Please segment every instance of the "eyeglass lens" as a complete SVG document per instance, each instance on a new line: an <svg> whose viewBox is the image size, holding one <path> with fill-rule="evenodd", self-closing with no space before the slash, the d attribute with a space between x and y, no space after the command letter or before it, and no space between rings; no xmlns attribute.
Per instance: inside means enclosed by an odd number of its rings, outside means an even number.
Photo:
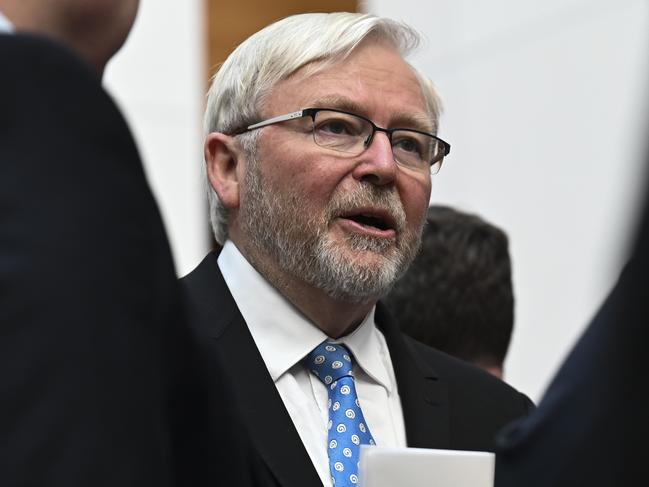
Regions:
<svg viewBox="0 0 649 487"><path fill-rule="evenodd" d="M358 155L366 149L373 132L373 127L368 121L355 115L326 110L322 110L317 112L314 118L313 133L315 143L322 147L334 150ZM436 139L428 135L408 130L394 130L391 139L393 155L398 164L417 170L437 172L441 161L437 161L431 168L431 162L436 160L440 154L440 145Z"/></svg>

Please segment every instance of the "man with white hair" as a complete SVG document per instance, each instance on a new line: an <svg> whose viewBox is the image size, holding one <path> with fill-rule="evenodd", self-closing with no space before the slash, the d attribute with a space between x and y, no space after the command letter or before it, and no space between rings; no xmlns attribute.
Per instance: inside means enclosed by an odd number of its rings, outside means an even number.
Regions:
<svg viewBox="0 0 649 487"><path fill-rule="evenodd" d="M255 482L260 485L355 485L358 481L359 444L481 450L493 450L493 435L507 422L528 412L531 403L524 395L482 372L403 336L377 302L409 265L417 252L431 189L431 174L436 172L451 147L437 136L440 104L431 83L402 58L419 42L416 32L401 23L364 14L302 14L287 18L259 31L239 46L221 67L210 88L206 118L205 163L212 224L217 241L224 246L220 254L212 253L182 281L193 313L192 324L206 372L223 371L233 382L232 396L219 401L236 404L251 444L249 456ZM220 421L216 404L211 422Z"/></svg>

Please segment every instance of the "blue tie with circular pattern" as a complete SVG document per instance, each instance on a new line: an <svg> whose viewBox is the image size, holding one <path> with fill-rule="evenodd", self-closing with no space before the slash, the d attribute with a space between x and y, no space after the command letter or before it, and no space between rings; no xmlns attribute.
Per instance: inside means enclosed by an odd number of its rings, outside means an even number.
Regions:
<svg viewBox="0 0 649 487"><path fill-rule="evenodd" d="M356 485L358 481L358 466L361 444L375 444L361 410L354 383L352 355L344 345L323 342L308 355L305 360L308 367L327 387L329 397L328 402L329 417L328 426L328 448L329 464L333 485L339 487Z"/></svg>

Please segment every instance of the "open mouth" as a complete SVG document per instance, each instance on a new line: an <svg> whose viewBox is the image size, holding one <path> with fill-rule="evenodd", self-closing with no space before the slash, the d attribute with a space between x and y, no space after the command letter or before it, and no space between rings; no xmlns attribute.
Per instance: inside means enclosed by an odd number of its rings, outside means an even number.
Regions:
<svg viewBox="0 0 649 487"><path fill-rule="evenodd" d="M345 213L339 217L345 220L354 228L358 231L360 230L381 237L393 237L396 232L396 224L393 217L387 211L376 209L363 209Z"/></svg>
<svg viewBox="0 0 649 487"><path fill-rule="evenodd" d="M345 217L363 226L376 228L380 230L388 230L392 228L388 222L384 219L380 217L369 215L360 214L356 215L350 215Z"/></svg>

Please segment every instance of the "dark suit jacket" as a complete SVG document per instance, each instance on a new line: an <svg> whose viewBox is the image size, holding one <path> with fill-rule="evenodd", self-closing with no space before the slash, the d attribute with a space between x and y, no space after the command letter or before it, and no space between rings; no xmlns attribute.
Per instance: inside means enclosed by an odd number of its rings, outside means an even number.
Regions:
<svg viewBox="0 0 649 487"><path fill-rule="evenodd" d="M615 287L555 377L537 409L530 417L507 428L500 437L495 484L499 487L622 486L647 485L647 443L649 436L649 391L647 375L647 345L649 338L649 200L647 200L638 238L631 259Z"/></svg>
<svg viewBox="0 0 649 487"><path fill-rule="evenodd" d="M177 282L165 232L130 132L93 70L65 48L38 37L0 35L0 483L3 487L47 485L120 486L173 485L175 472L173 398L184 350Z"/></svg>
<svg viewBox="0 0 649 487"><path fill-rule="evenodd" d="M244 455L247 463L246 478L240 482L250 482L254 485L280 485L286 487L320 486L320 480L278 393L259 352L218 268L216 254L212 253L191 273L182 280L190 315L190 323L198 345L204 370L222 372L232 384L234 396L230 399L238 410L242 434L250 440ZM532 406L528 398L486 373L402 335L384 309L380 308L377 313L377 320L389 347L402 402L408 445L414 447L479 450L493 450L493 439L499 428L513 419L527 414ZM218 420L218 416L206 418L206 424Z"/></svg>

